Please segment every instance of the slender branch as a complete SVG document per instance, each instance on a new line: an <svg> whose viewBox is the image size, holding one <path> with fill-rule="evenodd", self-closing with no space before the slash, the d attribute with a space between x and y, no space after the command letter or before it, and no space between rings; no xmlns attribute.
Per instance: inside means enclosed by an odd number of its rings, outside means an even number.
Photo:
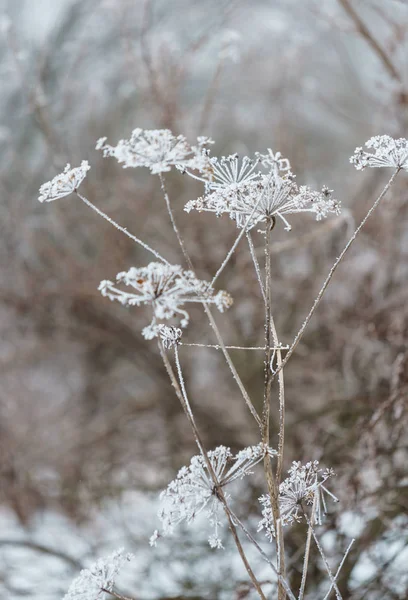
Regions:
<svg viewBox="0 0 408 600"><path fill-rule="evenodd" d="M292 343L290 348L280 366L273 374L272 379L285 367L300 341L311 319L323 296L336 270L359 233L367 221L390 188L400 170L400 167L398 167L364 218L354 232L330 270L314 302L312 307L299 331L296 335Z"/></svg>
<svg viewBox="0 0 408 600"><path fill-rule="evenodd" d="M196 343L186 343L180 342L179 345L182 346L188 346L208 348L213 348L219 350L221 349L220 345ZM245 346L235 346L225 345L225 348L229 349L242 350L260 350L265 351L265 346L254 347L250 346L249 347ZM278 350L282 351L283 350L288 350L290 346L284 346L279 345L275 346L271 346L271 350L277 351Z"/></svg>
<svg viewBox="0 0 408 600"><path fill-rule="evenodd" d="M225 510L229 524L230 529L239 553L249 576L258 594L262 600L266 600L259 583L249 564L241 543L226 500L225 495L219 482L200 436L188 398L180 363L177 345L174 348L175 358L178 375L178 383L163 348L161 341L159 341L159 349L169 375L173 385L179 389L177 395L181 401L183 409L193 430L197 445L204 459L209 473L217 489L218 496Z"/></svg>
<svg viewBox="0 0 408 600"><path fill-rule="evenodd" d="M333 587L335 591L337 600L342 600L342 596L340 592L332 572L329 564L325 555L322 547L317 537L312 524L304 510L303 512L304 516L311 531L315 542L320 554L322 558Z"/></svg>
<svg viewBox="0 0 408 600"><path fill-rule="evenodd" d="M259 263L257 258L255 249L253 244L252 237L249 231L246 231L246 236L248 241L250 252L253 262L261 292L265 305L266 303L266 298L264 286L262 279Z"/></svg>
<svg viewBox="0 0 408 600"><path fill-rule="evenodd" d="M155 250L146 243L141 240L132 234L125 228L121 226L112 219L77 191L76 192L77 196L89 207L93 210L117 229L123 233L133 241L144 248L151 253L157 258L161 261L168 265L171 264Z"/></svg>
<svg viewBox="0 0 408 600"><path fill-rule="evenodd" d="M304 558L302 572L302 577L301 584L298 597L298 600L303 600L307 576L308 565L309 561L312 536L312 526L310 525L308 528ZM316 503L318 498L317 494L314 494L312 510L312 515L311 524L313 524L313 516L315 512Z"/></svg>
<svg viewBox="0 0 408 600"><path fill-rule="evenodd" d="M282 356L281 352L282 348L279 346L279 342L273 317L271 316L270 324L273 341L274 344L277 348L276 352L277 368L280 369L278 376L279 390L279 424L278 447L277 467L276 476L276 487L279 489L283 466L285 431L285 397L284 374L283 370L280 368L282 364Z"/></svg>
<svg viewBox="0 0 408 600"><path fill-rule="evenodd" d="M334 577L334 581L337 581L339 575L341 570L355 540L356 539L352 539L348 547L338 568ZM323 600L327 600L328 599L333 588L333 584L332 582L328 591L324 597Z"/></svg>
<svg viewBox="0 0 408 600"><path fill-rule="evenodd" d="M192 271L192 264L188 253L185 247L184 241L177 226L171 205L170 200L165 183L164 175L159 171L159 176L161 187L165 200L167 209L171 222L174 231L188 266Z"/></svg>
<svg viewBox="0 0 408 600"><path fill-rule="evenodd" d="M275 219L273 218L267 224L265 234L265 245L264 249L265 257L265 346L264 369L264 394L262 418L262 441L268 447L270 443L270 407L271 373L270 365L271 357L271 264L269 248L270 248L270 235L275 223ZM276 535L276 548L278 560L278 569L279 575L284 577L285 569L284 544L280 515L278 496L278 488L273 476L271 461L268 454L264 460L264 469L270 498L274 524ZM278 586L278 600L283 600L286 596L284 588L279 579Z"/></svg>
<svg viewBox="0 0 408 600"><path fill-rule="evenodd" d="M113 590L109 590L104 588L101 588L101 592L102 591L114 597L119 600L136 600L136 599L131 597L125 596L122 595Z"/></svg>

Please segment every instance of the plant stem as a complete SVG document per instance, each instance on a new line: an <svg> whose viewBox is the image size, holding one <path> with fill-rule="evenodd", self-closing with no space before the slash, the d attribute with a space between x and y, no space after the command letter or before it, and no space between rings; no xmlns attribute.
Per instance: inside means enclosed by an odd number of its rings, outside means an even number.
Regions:
<svg viewBox="0 0 408 600"><path fill-rule="evenodd" d="M93 210L100 216L107 221L117 229L123 233L133 241L145 249L150 252L157 258L165 264L170 265L170 263L155 250L146 243L141 240L132 234L125 228L121 226L117 223L111 218L98 208L86 198L76 191L76 195L89 207Z"/></svg>
<svg viewBox="0 0 408 600"><path fill-rule="evenodd" d="M201 439L188 398L180 364L177 346L174 347L176 364L178 375L178 382L176 377L160 340L158 340L159 350L167 372L189 422L192 428L196 442L206 464L209 473L217 489L218 496L222 504L228 520L230 530L239 553L249 576L259 596L263 600L267 600L257 579L250 566L241 543L223 491L221 486L220 486L207 452Z"/></svg>
<svg viewBox="0 0 408 600"><path fill-rule="evenodd" d="M385 195L393 183L401 168L398 167L376 200L352 235L339 256L334 263L330 270L328 275L325 280L303 324L294 339L289 350L281 364L272 376L272 381L276 376L285 366L295 350L301 339L330 282L336 270L359 233L365 224Z"/></svg>
<svg viewBox="0 0 408 600"><path fill-rule="evenodd" d="M160 182L166 205L173 229L175 233L179 244L189 269L193 270L191 261L188 253L185 246L184 241L177 226L171 205L170 200L165 183L165 180L163 175L160 171L159 176Z"/></svg>

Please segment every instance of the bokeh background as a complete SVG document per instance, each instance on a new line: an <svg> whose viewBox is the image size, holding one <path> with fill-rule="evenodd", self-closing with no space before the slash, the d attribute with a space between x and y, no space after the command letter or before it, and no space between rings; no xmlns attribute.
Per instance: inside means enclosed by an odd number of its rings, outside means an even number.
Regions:
<svg viewBox="0 0 408 600"><path fill-rule="evenodd" d="M92 202L176 262L183 260L167 217L158 179L141 170L125 169L93 148L98 137L107 136L111 144L130 135L132 128L168 128L193 140L199 134L214 138L213 154L250 154L271 148L289 158L299 183L334 189L343 206L342 216L322 222L294 216L290 234L275 227L272 246L273 312L281 342L289 343L303 321L324 278L346 240L387 181L387 170L356 172L347 158L372 135L408 136L408 90L407 69L408 3L403 0L98 0L3 0L0 4L0 331L0 595L2 599L53 600L62 597L80 567L122 545L137 556L120 589L139 600L251 598L245 575L228 541L225 551L211 551L206 544L206 530L198 523L151 549L147 540L156 527L157 495L197 450L154 343L143 340L141 330L150 317L143 309L128 310L99 296L98 283L133 265L144 266L151 258L73 197L45 206L37 202L39 185L61 171L68 161L75 167L85 158L93 166L81 190ZM407 554L408 230L407 177L402 173L341 266L286 371L287 441L285 468L294 460L318 460L338 473L330 488L339 498L319 532L334 570L352 536L357 538L338 582L345 599L404 599L408 593ZM224 444L235 450L257 441L257 433L222 356L215 350L180 351L196 415L208 447ZM200 278L211 279L236 236L236 225L228 219L183 211L184 203L202 194L202 186L176 172L167 178L177 218ZM262 345L263 312L250 257L243 243L217 283L235 297L234 307L216 319L227 343ZM244 382L259 407L262 396L262 357L252 351L231 353ZM255 499L264 491L262 473L256 473L250 484L237 488L237 511L256 527L259 508ZM300 525L286 534L294 587L298 585L306 529ZM307 598L323 597L328 585L318 554L314 549ZM186 339L191 342L215 342L200 309L194 308ZM254 238L262 260L262 236ZM276 409L271 426L276 436Z"/></svg>

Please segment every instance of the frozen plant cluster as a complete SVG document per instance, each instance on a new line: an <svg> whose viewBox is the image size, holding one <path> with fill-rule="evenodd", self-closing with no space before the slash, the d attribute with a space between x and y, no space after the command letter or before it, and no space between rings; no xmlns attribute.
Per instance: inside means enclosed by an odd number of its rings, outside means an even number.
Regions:
<svg viewBox="0 0 408 600"><path fill-rule="evenodd" d="M307 462L305 466L299 462L294 461L288 472L288 477L279 486L279 499L280 513L282 525L288 525L301 522L305 517L305 506L312 506L312 520L314 524L322 525L322 515L327 513L325 494L338 503L338 499L323 485L327 480L335 475L332 469L321 470L318 461ZM259 524L258 531L265 530L265 534L272 542L275 532L270 496L264 495L259 498L262 508L262 519Z"/></svg>
<svg viewBox="0 0 408 600"><path fill-rule="evenodd" d="M137 128L132 131L130 139L121 139L115 147L105 143L107 138L99 138L95 149L102 150L105 157L115 157L119 163L123 163L123 168L148 167L153 175L169 171L174 165L181 169L204 170L208 163L205 147L213 142L210 138L202 137L197 138L197 144L191 147L183 135L174 136L170 130L145 130Z"/></svg>
<svg viewBox="0 0 408 600"><path fill-rule="evenodd" d="M173 533L175 527L183 522L190 524L205 508L209 524L214 530L208 540L211 547L216 548L223 548L219 531L221 524L222 504L220 500L219 491L234 481L251 474L253 467L263 460L266 454L272 457L276 455L276 451L261 444L243 449L234 456L228 447L222 446L208 452L208 457L213 473L209 471L209 466L202 455L193 456L189 466L181 468L175 480L171 481L166 489L161 494L160 498L163 505L158 515L162 523L162 534L156 531L151 538L151 544L155 545L160 534L166 536ZM214 475L218 484L214 484Z"/></svg>
<svg viewBox="0 0 408 600"><path fill-rule="evenodd" d="M189 320L189 313L182 307L187 303L212 303L222 312L232 305L232 298L228 293L222 290L215 293L210 283L197 279L193 272L183 270L181 266L152 262L145 267L138 268L134 267L125 272L120 272L116 277L116 283L103 279L98 288L102 294L112 300L116 300L125 306L131 306L150 305L153 311L153 318L149 326L144 328L143 334L146 339L152 339L158 335L158 326L162 320L168 320L177 316L181 317L180 327L187 327ZM117 286L122 284L131 290L129 291L123 290Z"/></svg>
<svg viewBox="0 0 408 600"><path fill-rule="evenodd" d="M90 167L88 161L84 160L79 167L71 168L70 164L66 165L64 172L58 175L51 180L45 183L40 187L39 194L39 202L50 202L69 195L77 190L79 186L85 178Z"/></svg>
<svg viewBox="0 0 408 600"><path fill-rule="evenodd" d="M125 553L123 547L113 552L111 556L99 559L88 569L83 569L78 577L74 579L67 593L63 600L101 600L109 595L113 590L117 576L125 563L133 559L133 555L129 553Z"/></svg>
<svg viewBox="0 0 408 600"><path fill-rule="evenodd" d="M395 139L387 135L371 137L365 144L367 148L372 149L372 152L364 151L362 147L357 147L354 154L350 158L350 162L355 165L357 170L362 170L368 167L390 167L396 169L398 168L408 170L408 141L404 138Z"/></svg>
<svg viewBox="0 0 408 600"><path fill-rule="evenodd" d="M129 140L122 140L114 147L106 144L106 138L99 139L97 146L105 155L114 157L126 167L145 167L159 176L168 214L189 270L171 264L154 249L119 225L77 192L80 199L119 230L161 261L119 272L115 282L103 280L98 287L102 295L127 307L149 306L153 319L142 331L146 340L159 337L160 354L200 450L160 495L162 532L155 531L149 543L154 547L160 537L170 535L180 523L191 524L200 513L205 514L212 531L208 539L211 548L223 548L220 531L225 517L249 577L260 598L265 599L261 586L248 563L238 532L250 542L272 568L278 587L278 600L296 600L285 578L286 571L283 527L305 521L309 526L302 570L302 583L298 598L302 600L307 575L310 545L313 538L321 555L331 582L337 597L342 598L335 580L352 545L351 541L334 578L314 529L322 524L323 514L327 512L326 499L338 501L325 484L334 474L332 469L322 470L318 461L293 463L285 480L281 481L284 454L285 420L285 399L283 369L294 351L341 261L364 225L389 189L401 168L408 170L408 140L381 136L372 137L365 145L373 152L365 152L359 147L350 160L359 170L368 167L394 167L395 172L335 260L307 316L283 358L281 353L286 351L276 332L271 307L271 269L270 236L278 218L284 223L286 231L292 229L286 217L291 214L309 212L319 221L331 214L340 214L340 204L325 185L320 192L297 184L288 159L270 149L264 154L256 153L253 159L235 154L219 158L210 156L208 138L198 138L197 145L191 147L184 136L175 136L168 130L149 130L135 129ZM234 453L223 445L206 452L189 399L178 348L182 332L189 322L188 303L202 304L218 343L207 347L221 349L244 401L259 429L261 443ZM197 278L192 263L177 226L163 174L173 167L204 184L204 196L186 203L185 211L209 211L219 216L227 213L241 231L210 283ZM258 282L265 316L265 345L261 347L226 346L208 305L215 305L221 313L232 305L232 298L226 291L214 291L214 284L245 233ZM251 474L254 467L263 462L268 493L259 498L263 516L258 527L274 545L276 553L276 567L230 507L230 484ZM92 567L81 572L67 593L66 600L99 600L105 592L120 596L113 592L114 581L121 565L131 557L118 550L109 560L100 560ZM263 403L261 407L252 402L226 348L264 350ZM43 202L61 198L77 191L89 168L88 161L83 161L80 167L72 169L68 165L63 173L41 186L39 200ZM270 447L271 389L275 377L279 383L278 406L278 453ZM261 269L250 231L261 224L265 270ZM165 351L174 349L175 371ZM271 465L276 456L276 471ZM272 368L276 355L277 369Z"/></svg>
<svg viewBox="0 0 408 600"><path fill-rule="evenodd" d="M192 210L214 212L217 216L228 214L236 223L238 227L248 230L261 223L272 223L278 217L284 222L286 231L292 228L284 216L295 213L310 212L315 214L317 221L327 217L329 213L340 214L340 203L332 196L332 191L325 186L320 193L306 186L298 186L290 169L290 162L278 153L274 154L270 149L266 155L258 154L254 160L244 156L240 164L237 155L210 160L213 172L213 180L202 179L205 183L206 194L198 199L189 201L184 209L188 212ZM263 173L255 168L260 164L268 169L268 174Z"/></svg>

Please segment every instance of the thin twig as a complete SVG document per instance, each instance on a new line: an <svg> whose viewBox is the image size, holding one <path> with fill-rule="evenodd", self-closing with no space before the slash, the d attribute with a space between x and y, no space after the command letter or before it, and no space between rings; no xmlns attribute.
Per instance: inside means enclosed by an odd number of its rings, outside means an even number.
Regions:
<svg viewBox="0 0 408 600"><path fill-rule="evenodd" d="M133 597L124 596L120 594L113 590L109 590L104 588L101 588L101 592L102 591L114 597L119 600L137 600Z"/></svg>
<svg viewBox="0 0 408 600"><path fill-rule="evenodd" d="M159 176L161 187L165 200L167 209L171 222L173 229L175 233L181 249L186 261L189 268L192 269L191 259L190 261L189 255L185 247L184 241L177 226L174 215L172 209L163 174L159 172Z"/></svg>
<svg viewBox="0 0 408 600"><path fill-rule="evenodd" d="M183 409L192 428L195 438L197 444L205 462L209 473L217 489L219 499L222 503L228 519L230 529L239 553L249 576L258 594L262 600L266 600L259 583L248 562L237 532L235 525L231 516L225 495L219 483L208 455L200 436L188 398L186 390L178 353L177 344L174 348L175 357L178 376L178 382L175 376L161 342L159 339L159 350L172 383L176 390L179 390L177 395L181 401Z"/></svg>
<svg viewBox="0 0 408 600"><path fill-rule="evenodd" d="M282 356L281 352L282 348L279 346L279 342L273 317L271 316L270 324L273 342L277 348L276 352L277 368L280 369L278 376L279 392L279 424L278 447L277 467L276 476L276 487L279 489L283 466L285 430L285 397L284 374L283 370L280 368L282 364Z"/></svg>
<svg viewBox="0 0 408 600"><path fill-rule="evenodd" d="M272 378L273 380L283 367L285 367L300 341L311 319L323 296L336 270L359 233L385 195L393 183L400 170L400 167L398 167L364 218L354 232L339 256L331 268L314 302L312 307L299 331L296 335L292 344L281 365L273 374Z"/></svg>
<svg viewBox="0 0 408 600"><path fill-rule="evenodd" d="M186 343L180 342L179 345L182 346L190 346L208 348L213 348L221 351L221 346L217 344L213 344L191 343ZM260 350L265 351L265 346L254 347L250 346L249 347L245 346L237 346L225 345L225 348L229 349L242 350ZM282 351L283 350L288 350L290 346L283 346L280 345L276 346L271 346L271 350L277 351L278 350Z"/></svg>
<svg viewBox="0 0 408 600"><path fill-rule="evenodd" d="M310 551L312 535L312 528L310 525L308 528L305 550L302 572L301 586L299 591L298 600L303 600L307 576L308 564L309 563ZM312 510L312 515L311 524L313 521L313 516L315 512L316 503L318 498L317 494L314 494Z"/></svg>
<svg viewBox="0 0 408 600"><path fill-rule="evenodd" d="M348 547L338 568L334 577L334 581L337 581L339 575L341 570L355 540L356 539L352 539ZM328 600L328 599L333 588L333 584L332 582L328 591L324 597L323 600Z"/></svg>
<svg viewBox="0 0 408 600"><path fill-rule="evenodd" d="M253 244L252 237L249 231L246 231L246 236L248 241L250 252L253 262L261 292L265 305L266 303L266 298L264 286L262 279L259 263L257 258L255 249Z"/></svg>
<svg viewBox="0 0 408 600"><path fill-rule="evenodd" d="M117 229L123 233L133 241L144 248L151 253L157 258L161 261L170 266L170 263L155 250L146 243L141 240L132 234L125 228L121 226L117 223L111 218L98 208L86 198L76 191L77 196L89 207L93 210Z"/></svg>

